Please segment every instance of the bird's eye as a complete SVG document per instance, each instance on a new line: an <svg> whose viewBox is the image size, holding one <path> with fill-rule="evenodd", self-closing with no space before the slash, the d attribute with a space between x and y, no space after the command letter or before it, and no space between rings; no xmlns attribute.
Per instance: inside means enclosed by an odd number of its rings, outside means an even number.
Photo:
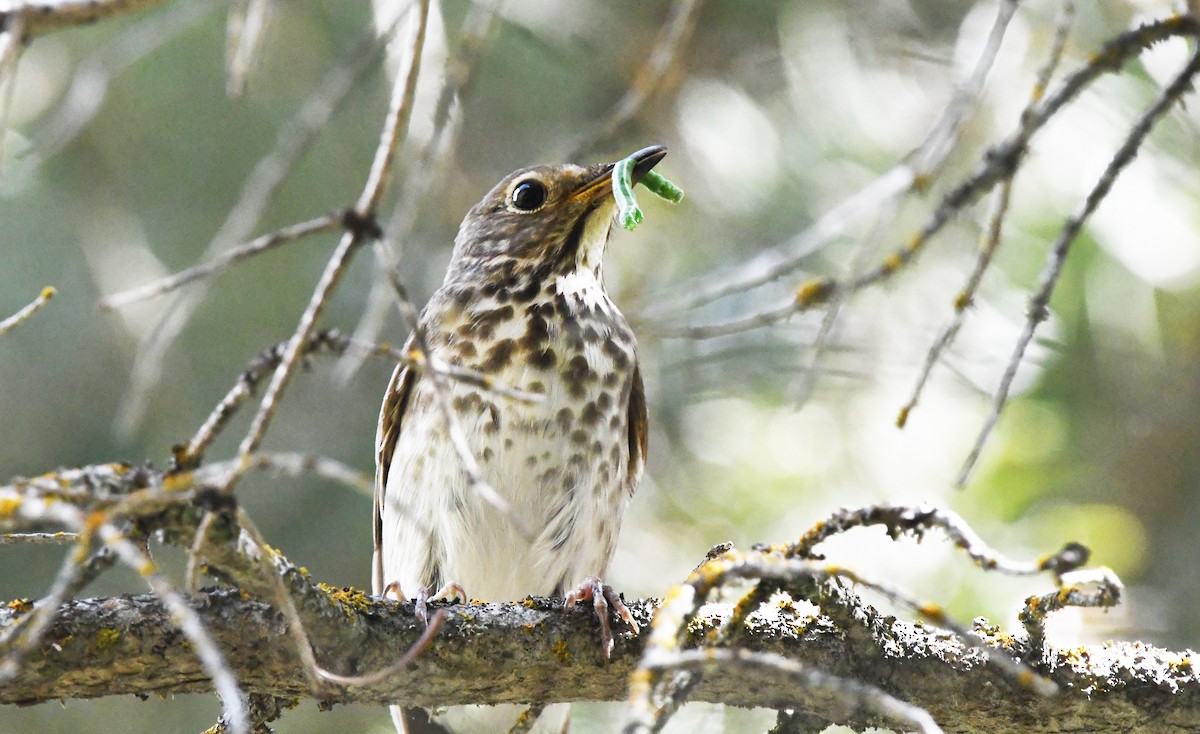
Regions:
<svg viewBox="0 0 1200 734"><path fill-rule="evenodd" d="M534 211L543 205L547 196L547 191L544 185L535 179L531 179L522 182L515 187L511 196L512 204L516 209L527 212Z"/></svg>

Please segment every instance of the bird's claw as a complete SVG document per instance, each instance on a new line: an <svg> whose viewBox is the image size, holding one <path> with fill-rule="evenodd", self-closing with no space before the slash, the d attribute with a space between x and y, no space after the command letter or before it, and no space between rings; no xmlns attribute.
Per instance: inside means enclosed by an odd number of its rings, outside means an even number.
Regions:
<svg viewBox="0 0 1200 734"><path fill-rule="evenodd" d="M416 616L428 627L429 620L428 605L433 602L453 599L466 602L469 598L462 586L455 582L448 582L431 595L432 586L426 586L419 589L414 600L414 608Z"/></svg>
<svg viewBox="0 0 1200 734"><path fill-rule="evenodd" d="M414 612L424 625L428 626L429 622L428 605L433 602L452 599L466 602L469 598L461 585L455 582L449 582L433 593L431 585L419 588L412 600L414 604ZM390 596L403 603L409 601L401 589L398 582L391 582L384 589L383 596Z"/></svg>
<svg viewBox="0 0 1200 734"><path fill-rule="evenodd" d="M600 578L592 576L583 580L578 587L565 596L565 607L570 608L585 600L591 599L595 613L599 620L601 629L601 642L605 661L609 660L614 646L614 641L609 620L610 610L622 619L636 635L640 628L620 596L611 586L604 584Z"/></svg>

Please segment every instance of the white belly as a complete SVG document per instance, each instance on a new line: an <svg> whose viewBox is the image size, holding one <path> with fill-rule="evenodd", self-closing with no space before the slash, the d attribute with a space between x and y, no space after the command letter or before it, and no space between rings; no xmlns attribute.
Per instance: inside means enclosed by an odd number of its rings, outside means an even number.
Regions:
<svg viewBox="0 0 1200 734"><path fill-rule="evenodd" d="M492 395L479 396L476 388L458 383L450 385L458 417L486 481L510 503L512 510L533 535L524 538L513 523L470 486L433 401L432 384L423 380L414 386L390 468L383 519L383 582L398 581L403 592L410 596L423 586L458 582L473 599L504 600L560 593L590 575L603 576L612 554L627 493L624 483L629 457L627 442L611 438L625 435L627 416L619 416L615 399L603 417L586 427L578 420L586 405L595 401L601 386L581 397L567 397L563 384L524 366L495 376L509 385L524 386L539 378L548 391L542 404L523 403ZM602 369L607 357L598 351L588 359ZM571 413L569 421L560 415L564 407Z"/></svg>

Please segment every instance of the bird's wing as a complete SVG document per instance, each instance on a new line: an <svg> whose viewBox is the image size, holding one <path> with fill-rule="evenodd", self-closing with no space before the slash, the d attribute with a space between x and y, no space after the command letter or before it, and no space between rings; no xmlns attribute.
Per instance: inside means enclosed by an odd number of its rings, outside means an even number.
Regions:
<svg viewBox="0 0 1200 734"><path fill-rule="evenodd" d="M384 591L382 547L383 537L383 515L388 475L392 456L400 433L403 416L406 410L415 377L411 369L401 362L395 369L389 382L380 411L376 440L376 465L373 507L373 554L372 577L373 592L380 595ZM404 346L404 353L408 353L412 345L411 336Z"/></svg>
<svg viewBox="0 0 1200 734"><path fill-rule="evenodd" d="M629 400L628 440L629 448L629 457L627 475L627 490L631 496L638 486L645 466L648 442L648 420L643 381L640 372L640 366L635 363Z"/></svg>

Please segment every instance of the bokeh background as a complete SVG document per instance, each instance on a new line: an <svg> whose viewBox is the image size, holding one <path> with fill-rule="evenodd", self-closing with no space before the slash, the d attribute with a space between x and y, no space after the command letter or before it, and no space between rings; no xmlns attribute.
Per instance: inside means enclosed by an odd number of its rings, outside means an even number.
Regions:
<svg viewBox="0 0 1200 734"><path fill-rule="evenodd" d="M901 160L920 143L977 61L999 4L933 0L706 0L690 38L648 102L611 134L595 136L645 61L674 3L628 0L527 0L505 3L456 104L440 156L421 164L439 89L473 6L461 0L435 0L420 101L398 175L403 276L418 301L437 288L460 217L499 177L520 166L564 159L613 160L654 142L671 149L660 170L688 191L678 208L643 195L646 222L634 233L614 233L608 264L609 288L638 329L652 421L648 475L629 509L610 581L631 596L654 596L685 575L714 543L778 542L794 537L835 507L929 501L957 509L994 547L1021 559L1083 541L1129 585L1126 604L1108 613L1062 612L1050 633L1062 645L1120 637L1180 648L1198 645L1200 597L1195 571L1200 521L1200 106L1190 100L1162 122L1076 243L1011 402L966 489L952 483L984 419L1051 243L1139 114L1187 58L1187 42L1165 42L1089 89L1040 133L1016 180L1002 247L962 331L903 431L894 422L974 260L987 202L965 210L898 276L843 303L827 339L818 339L825 310L720 339L677 338L679 326L722 322L776 305L809 275L853 275L899 246L990 145L1012 131L1053 38L1060 1L1023 1L952 154L924 192L878 202L776 283L699 308L670 313L664 304L789 239ZM259 257L184 293L203 293L194 313L159 359L145 360L144 340L175 295L107 313L98 299L197 263L237 200L252 169L330 68L342 62L376 22L369 2L275 2L245 95L233 100L224 91L225 3L174 1L147 13L39 38L24 52L12 100L0 189L0 316L13 313L49 284L60 294L27 324L0 339L0 479L114 459L165 465L172 444L190 437L255 353L289 336L336 238L317 237ZM370 497L332 482L254 474L241 483L238 496L269 540L320 581L368 587ZM347 205L365 180L391 86L387 63L372 62L263 211L255 235ZM392 365L319 357L294 381L265 448L325 455L370 472L376 410ZM963 620L982 615L1013 630L1021 601L1050 582L985 576L935 537L919 545L860 530L829 548L830 558L949 606ZM199 732L220 714L215 696L140 702L132 698L0 709L0 731ZM1168 2L1079 2L1062 69L1076 69L1107 37L1175 10ZM398 343L405 335L395 312L370 306L377 268L364 251L335 297L322 325L353 332L365 313L385 314L379 338ZM0 598L43 594L64 549L0 545ZM386 731L385 711L353 706L320 713L308 703L278 722L278 732ZM696 706L678 731L764 731L754 714ZM142 590L134 576L118 569L88 589L97 596ZM243 414L208 454L214 461L231 455L247 424ZM600 731L612 708L581 706L577 731Z"/></svg>

